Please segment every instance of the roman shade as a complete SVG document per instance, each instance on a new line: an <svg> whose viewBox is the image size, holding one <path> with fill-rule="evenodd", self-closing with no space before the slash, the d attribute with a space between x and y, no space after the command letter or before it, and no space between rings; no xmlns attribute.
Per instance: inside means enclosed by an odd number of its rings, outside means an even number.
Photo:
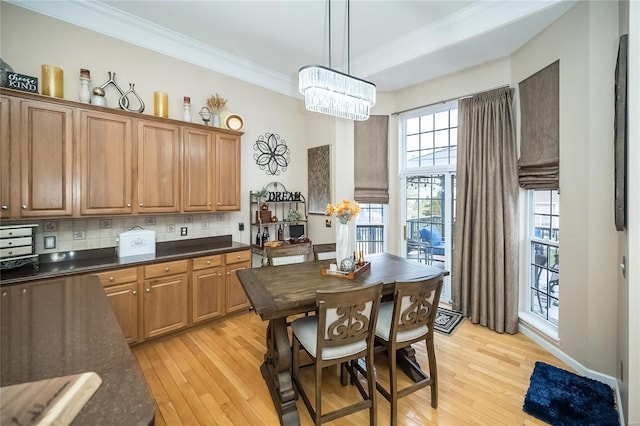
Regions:
<svg viewBox="0 0 640 426"><path fill-rule="evenodd" d="M388 167L388 116L372 116L366 121L354 121L354 199L360 203L375 203L388 204L389 200Z"/></svg>
<svg viewBox="0 0 640 426"><path fill-rule="evenodd" d="M519 185L526 189L559 189L559 61L556 61L519 83L521 123L520 136L520 157L518 161Z"/></svg>

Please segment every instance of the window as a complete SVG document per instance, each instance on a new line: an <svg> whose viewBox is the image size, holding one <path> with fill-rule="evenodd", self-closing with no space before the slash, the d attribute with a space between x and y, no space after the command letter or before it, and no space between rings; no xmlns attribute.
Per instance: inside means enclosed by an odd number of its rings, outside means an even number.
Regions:
<svg viewBox="0 0 640 426"><path fill-rule="evenodd" d="M451 271L452 265L451 259L453 238L455 179L457 152L457 136L458 116L457 101L445 103L415 111L402 117L401 124L403 169L403 214L405 222L404 243L404 256L408 259L444 268ZM444 285L441 298L445 303L451 300L450 276L444 278Z"/></svg>
<svg viewBox="0 0 640 426"><path fill-rule="evenodd" d="M559 282L559 193L555 190L529 190L528 194L529 198L529 246L530 250L529 275L529 294L528 307L529 311L555 327L559 325L559 293L560 289Z"/></svg>
<svg viewBox="0 0 640 426"><path fill-rule="evenodd" d="M356 218L356 243L358 251L363 251L363 254L376 253L380 253L385 251L384 231L385 229L385 206L382 204L376 204L362 203L360 213Z"/></svg>

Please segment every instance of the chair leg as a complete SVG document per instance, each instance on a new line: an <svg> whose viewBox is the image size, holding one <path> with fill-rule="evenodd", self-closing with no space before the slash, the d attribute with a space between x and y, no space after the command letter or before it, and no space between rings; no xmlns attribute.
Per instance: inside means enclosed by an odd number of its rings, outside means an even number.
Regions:
<svg viewBox="0 0 640 426"><path fill-rule="evenodd" d="M370 425L376 426L377 422L377 405L376 382L374 371L374 366L375 360L372 348L366 358L367 370L368 394L369 398L371 401L371 407L369 408L370 414ZM353 365L354 376L358 377L357 376L357 369L355 368L355 364L359 361L355 360L356 361L352 361Z"/></svg>
<svg viewBox="0 0 640 426"><path fill-rule="evenodd" d="M318 359L315 366L315 395L316 399L314 420L316 426L320 426L322 422L321 394L322 374L322 369L320 366L319 359Z"/></svg>
<svg viewBox="0 0 640 426"><path fill-rule="evenodd" d="M391 426L395 426L397 423L397 411L398 399L397 388L396 355L396 351L392 344L388 349L387 353L389 364L389 370L390 408L390 416L391 420L390 422Z"/></svg>
<svg viewBox="0 0 640 426"><path fill-rule="evenodd" d="M429 373L431 384L431 405L433 408L437 408L438 402L438 380L436 359L435 352L434 342L432 336L430 338L428 337L426 341L426 346L428 358L429 368Z"/></svg>

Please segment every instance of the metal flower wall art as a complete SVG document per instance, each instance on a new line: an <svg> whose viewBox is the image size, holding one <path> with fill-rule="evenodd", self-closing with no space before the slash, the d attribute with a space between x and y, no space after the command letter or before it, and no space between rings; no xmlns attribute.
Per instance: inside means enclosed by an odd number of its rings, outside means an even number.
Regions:
<svg viewBox="0 0 640 426"><path fill-rule="evenodd" d="M285 140L281 139L280 135L272 133L265 133L264 136L260 135L256 141L254 147L254 159L261 170L265 170L268 175L279 175L283 172L285 172L290 161L290 152Z"/></svg>

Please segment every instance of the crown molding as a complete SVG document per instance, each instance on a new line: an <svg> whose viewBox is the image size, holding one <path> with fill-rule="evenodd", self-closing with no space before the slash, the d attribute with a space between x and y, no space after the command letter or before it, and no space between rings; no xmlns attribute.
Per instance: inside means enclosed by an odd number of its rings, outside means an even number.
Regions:
<svg viewBox="0 0 640 426"><path fill-rule="evenodd" d="M300 97L297 88L297 83L293 78L242 58L212 47L168 29L143 20L99 2L66 0L48 1L2 0L20 7L100 33L116 39L184 61L288 96Z"/></svg>

